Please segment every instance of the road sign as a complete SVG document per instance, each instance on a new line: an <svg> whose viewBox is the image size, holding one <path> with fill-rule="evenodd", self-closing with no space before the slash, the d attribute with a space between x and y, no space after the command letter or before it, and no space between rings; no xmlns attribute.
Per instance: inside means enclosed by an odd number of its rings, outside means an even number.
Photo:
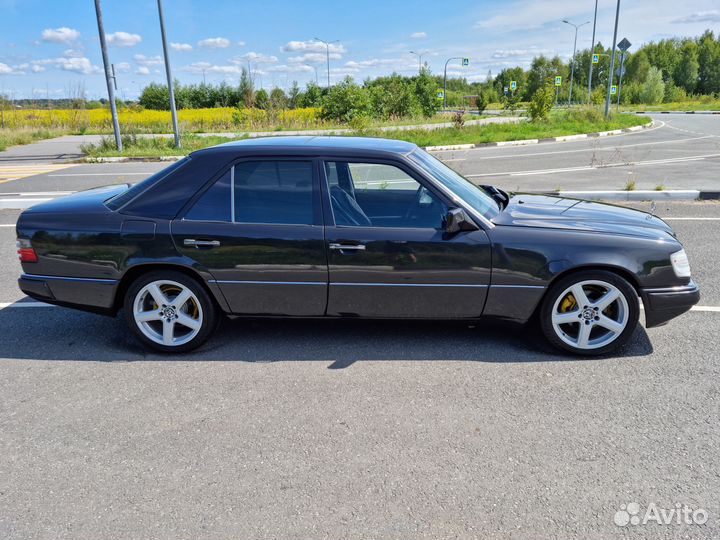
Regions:
<svg viewBox="0 0 720 540"><path fill-rule="evenodd" d="M462 66L465 67L469 66L469 58L463 58L462 61Z"/></svg>
<svg viewBox="0 0 720 540"><path fill-rule="evenodd" d="M438 90L437 93L437 98L440 99L444 99L444 91L442 90Z"/></svg>
<svg viewBox="0 0 720 540"><path fill-rule="evenodd" d="M594 64L598 64L599 62L599 54L593 54L592 57L592 63Z"/></svg>
<svg viewBox="0 0 720 540"><path fill-rule="evenodd" d="M617 94L617 87L616 85L612 85L611 88L611 95L613 95Z"/></svg>
<svg viewBox="0 0 720 540"><path fill-rule="evenodd" d="M509 90L508 86L504 86L503 90L505 95L507 95Z"/></svg>
<svg viewBox="0 0 720 540"><path fill-rule="evenodd" d="M561 86L562 84L562 76L555 76L555 86Z"/></svg>
<svg viewBox="0 0 720 540"><path fill-rule="evenodd" d="M628 38L623 38L617 45L618 49L619 49L624 52L628 50L632 45L627 39Z"/></svg>
<svg viewBox="0 0 720 540"><path fill-rule="evenodd" d="M515 81L511 81L510 83L510 87L511 91L515 91L517 88L517 82Z"/></svg>

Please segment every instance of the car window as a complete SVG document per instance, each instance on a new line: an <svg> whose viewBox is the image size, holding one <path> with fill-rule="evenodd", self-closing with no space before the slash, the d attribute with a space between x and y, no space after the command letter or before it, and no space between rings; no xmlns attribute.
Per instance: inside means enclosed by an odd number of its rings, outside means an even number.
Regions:
<svg viewBox="0 0 720 540"><path fill-rule="evenodd" d="M326 173L331 166L341 180L338 185L328 181L328 188L336 225L341 226L415 228L428 228L441 229L448 209L442 201L403 170L393 165L376 163L344 162L337 161L326 163ZM343 185L342 178L348 178L347 184Z"/></svg>
<svg viewBox="0 0 720 540"><path fill-rule="evenodd" d="M172 164L142 181L131 186L125 191L113 197L105 202L106 206L112 210L117 210L154 185L189 162L190 158L185 157Z"/></svg>
<svg viewBox="0 0 720 540"><path fill-rule="evenodd" d="M236 165L234 173L234 217L236 222L274 224L305 224L310 225L314 223L312 161L248 161Z"/></svg>
<svg viewBox="0 0 720 540"><path fill-rule="evenodd" d="M195 203L185 216L185 220L204 221L223 221L228 222L232 221L231 212L231 170L228 170L225 174L212 185Z"/></svg>

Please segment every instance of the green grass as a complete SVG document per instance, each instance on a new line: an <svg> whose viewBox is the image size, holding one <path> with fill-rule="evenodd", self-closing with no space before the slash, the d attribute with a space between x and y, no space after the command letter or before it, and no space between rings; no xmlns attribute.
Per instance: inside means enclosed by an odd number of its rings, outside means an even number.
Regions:
<svg viewBox="0 0 720 540"><path fill-rule="evenodd" d="M12 146L28 144L38 140L52 138L65 134L63 130L40 129L30 129L14 130L0 129L0 151L3 151Z"/></svg>
<svg viewBox="0 0 720 540"><path fill-rule="evenodd" d="M652 121L647 117L631 115L613 115L606 121L595 109L582 109L578 110L555 112L546 121L538 122L523 121L519 123L503 124L494 124L425 130L420 129L381 131L372 128L358 132L348 132L344 135L378 137L405 140L421 146L435 146L456 144L479 143L534 139L611 130L646 124ZM90 157L111 157L115 156L140 157L152 157L166 155L185 155L195 150L243 138L236 138L212 136L184 135L182 139L182 147L178 149L174 147L172 138L149 138L134 136L124 136L123 141L124 150L122 154L117 151L112 137L105 137L100 144L83 146L83 151Z"/></svg>
<svg viewBox="0 0 720 540"><path fill-rule="evenodd" d="M711 110L716 111L720 111L720 98L715 98L711 96L702 96L701 98L680 102L663 103L655 105L625 105L621 106L621 110L628 111L706 111Z"/></svg>

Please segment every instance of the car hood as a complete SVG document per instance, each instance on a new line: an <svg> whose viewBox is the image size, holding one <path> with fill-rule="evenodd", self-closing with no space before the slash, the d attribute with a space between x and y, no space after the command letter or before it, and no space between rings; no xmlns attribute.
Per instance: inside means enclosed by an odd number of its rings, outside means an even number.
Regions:
<svg viewBox="0 0 720 540"><path fill-rule="evenodd" d="M666 234L674 235L672 228L659 218L648 213L614 205L560 197L524 194L512 194L506 208L491 220L497 225L561 229L660 238L667 238Z"/></svg>
<svg viewBox="0 0 720 540"><path fill-rule="evenodd" d="M46 202L35 205L25 210L24 214L53 213L76 213L81 212L86 213L109 212L108 208L104 206L104 202L115 195L128 189L128 184L120 184L101 187L78 192L67 196L56 198Z"/></svg>

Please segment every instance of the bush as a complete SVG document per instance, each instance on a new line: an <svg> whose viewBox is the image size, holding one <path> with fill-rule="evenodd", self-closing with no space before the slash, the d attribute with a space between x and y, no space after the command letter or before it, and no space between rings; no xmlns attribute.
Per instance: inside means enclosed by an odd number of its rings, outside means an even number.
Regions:
<svg viewBox="0 0 720 540"><path fill-rule="evenodd" d="M491 102L490 96L488 91L484 89L481 89L477 96L476 105L478 112L481 116Z"/></svg>
<svg viewBox="0 0 720 540"><path fill-rule="evenodd" d="M686 90L682 87L676 86L672 82L666 83L663 101L664 103L677 102L681 102L686 101L688 96Z"/></svg>
<svg viewBox="0 0 720 540"><path fill-rule="evenodd" d="M565 119L572 122L585 123L601 123L605 121L603 113L600 108L592 107L579 107L570 109L565 112Z"/></svg>
<svg viewBox="0 0 720 540"><path fill-rule="evenodd" d="M548 78L543 86L542 86L536 90L531 99L528 109L529 114L533 122L545 120L553 106L555 98L555 88L553 79Z"/></svg>
<svg viewBox="0 0 720 540"><path fill-rule="evenodd" d="M440 103L437 97L437 84L427 69L423 69L415 81L415 94L417 98L418 104L423 115L428 118L434 116L440 108Z"/></svg>
<svg viewBox="0 0 720 540"><path fill-rule="evenodd" d="M461 110L457 111L455 111L452 116L452 121L456 129L460 129L460 128L464 127L465 123L464 114L465 116L465 111Z"/></svg>
<svg viewBox="0 0 720 540"><path fill-rule="evenodd" d="M342 82L333 87L323 99L322 116L325 119L333 120L345 123L349 123L352 119L358 116L370 116L371 112L371 106L368 91L355 83L351 77L346 77Z"/></svg>

